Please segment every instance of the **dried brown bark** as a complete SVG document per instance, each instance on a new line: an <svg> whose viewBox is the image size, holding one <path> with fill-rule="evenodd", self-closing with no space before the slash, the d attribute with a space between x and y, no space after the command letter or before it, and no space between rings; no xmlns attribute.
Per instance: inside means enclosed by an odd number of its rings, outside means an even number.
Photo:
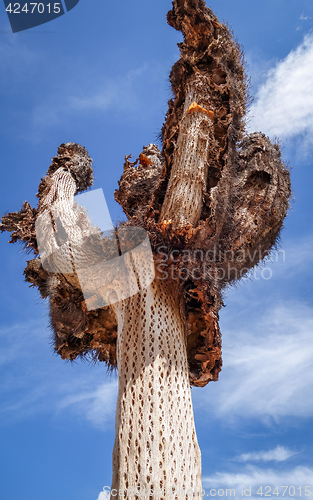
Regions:
<svg viewBox="0 0 313 500"><path fill-rule="evenodd" d="M162 129L163 147L160 157L151 144L145 152L150 162L140 160L137 168L126 159L126 166L115 195L129 219L128 224L143 226L148 230L159 267L165 272L179 273L182 269L189 278L182 281L186 322L188 331L187 340L191 385L204 386L211 380L217 380L221 365L221 340L218 322L218 312L222 304L221 293L224 287L239 279L268 254L277 239L289 206L290 188L289 173L282 162L280 148L261 133L245 136L245 116L248 98L242 51L230 32L200 0L191 0L187 2L175 1L167 16L169 24L183 33L184 41L180 45L181 57L173 67L170 76L174 97L169 102L169 109ZM140 197L140 191L146 187L149 191L149 196ZM176 258L169 257L174 249Z"/></svg>
<svg viewBox="0 0 313 500"><path fill-rule="evenodd" d="M289 172L282 163L280 149L260 132L244 137L244 116L246 111L247 87L241 47L234 42L230 32L201 1L173 2L173 8L168 14L168 23L184 33L184 42L180 44L181 58L173 67L170 77L174 96L169 102L169 108L162 131L163 149L161 153L153 143L147 146L133 164L126 156L123 174L115 197L122 206L129 220L127 224L147 228L154 249L156 264L164 273L183 270L190 276L181 282L181 293L184 298L185 317L188 331L187 346L190 380L193 385L204 386L209 380L217 380L221 365L221 340L218 322L218 312L222 303L220 293L224 286L241 277L252 267L265 257L275 243L287 211L290 192ZM110 367L116 366L117 323L111 308L87 312L78 282L66 280L62 275L50 277L37 260L29 262L25 272L26 280L38 287L43 298L50 297L51 318L56 350L65 360L88 355L108 363ZM32 208L26 201L21 211L3 216L0 229L12 232L11 242L21 241L37 253L35 221L50 187L51 176L60 168L64 168L71 173L77 184L77 192L85 189L92 184L91 161L82 147L71 143L62 146L38 189L39 209ZM203 251L216 258L203 263ZM170 259L172 249L181 252L177 259ZM192 279L192 275L197 275L202 268L202 279Z"/></svg>

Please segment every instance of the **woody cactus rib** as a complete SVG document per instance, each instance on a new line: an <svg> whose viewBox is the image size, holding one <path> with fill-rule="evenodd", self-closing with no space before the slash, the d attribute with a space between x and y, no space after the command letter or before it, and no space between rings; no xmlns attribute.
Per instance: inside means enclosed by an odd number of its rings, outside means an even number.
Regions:
<svg viewBox="0 0 313 500"><path fill-rule="evenodd" d="M162 130L163 147L161 153L154 143L144 147L137 160L131 163L129 155L125 157L124 171L114 198L121 204L128 220L122 226L140 226L148 232L153 251L156 277L153 283L135 295L113 305L101 307L101 300L108 292L109 276L91 272L89 278L90 300L98 309L88 310L75 272L63 272L55 255L62 255L62 241L53 239L51 233L46 239L52 250L48 256L55 267L53 272L44 270L38 257L28 262L24 276L31 286L37 286L43 298L49 298L51 321L56 352L64 359L90 356L118 368L119 388L117 405L112 488L122 491L128 499L138 499L138 488L151 500L161 500L171 487L177 490L171 498L201 499L201 459L195 431L189 385L201 387L217 379L221 368L221 336L218 322L224 288L241 278L270 252L277 239L289 206L290 190L289 173L282 162L280 148L260 132L246 136L244 120L247 102L247 88L241 50L226 26L221 23L202 0L174 0L172 10L166 15L170 25L183 33L184 40L180 45L181 57L173 67L170 76L173 94ZM74 194L91 186L93 179L90 159L85 149L73 143L62 144L39 188L37 210L26 202L20 212L8 214L1 219L0 230L12 232L11 242L21 241L38 255L35 224L40 217L47 217L47 227L52 216L54 226L61 225L66 234L91 236L88 241L90 254L95 261L105 255L106 246L82 214L74 213L71 207ZM84 268L86 256L82 253L77 264ZM71 256L80 251L74 245L70 250ZM63 200L58 210L59 197Z"/></svg>
<svg viewBox="0 0 313 500"><path fill-rule="evenodd" d="M208 164L208 159L210 151L210 146L213 142L213 129L212 120L214 113L210 115L208 111L200 106L194 101L188 106L189 103L194 96L188 95L185 105L177 139L176 153L174 159L166 194L161 213L161 220L166 220L170 219L173 223L173 227L185 226L188 223L195 227L200 218L203 204L203 198L207 190ZM197 100L199 102L199 96Z"/></svg>

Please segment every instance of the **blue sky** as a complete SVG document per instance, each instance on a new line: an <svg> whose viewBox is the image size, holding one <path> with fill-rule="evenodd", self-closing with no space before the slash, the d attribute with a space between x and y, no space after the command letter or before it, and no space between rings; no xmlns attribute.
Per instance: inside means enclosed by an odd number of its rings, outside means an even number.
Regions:
<svg viewBox="0 0 313 500"><path fill-rule="evenodd" d="M312 215L313 93L313 3L308 0L212 1L209 5L222 21L227 21L245 50L254 101L250 112L249 131L259 130L282 141L284 159L290 163L294 200L282 234L281 251L241 285L227 293L221 316L224 366L218 382L192 391L198 437L202 453L203 485L206 490L236 488L236 497L241 497L241 488L252 488L252 498L261 498L255 493L259 487L288 485L296 488L295 498L304 497L304 486L310 485L313 496L313 393ZM72 141L83 144L94 161L95 188L102 188L113 220L124 217L113 195L122 172L125 153L138 156L143 146L155 141L162 124L170 95L168 73L179 56L177 45L182 36L166 24L165 15L172 5L168 0L106 2L102 0L81 0L72 11L48 24L21 33L11 34L4 7L0 5L1 196L0 213L18 210L26 199L35 206L37 187L60 143ZM111 484L111 459L114 436L114 419L117 385L115 376L107 375L104 365L92 366L80 362L69 364L54 356L49 340L47 305L22 281L26 256L18 245L7 245L8 233L1 236L0 396L1 470L0 498L6 500L103 500L102 487Z"/></svg>

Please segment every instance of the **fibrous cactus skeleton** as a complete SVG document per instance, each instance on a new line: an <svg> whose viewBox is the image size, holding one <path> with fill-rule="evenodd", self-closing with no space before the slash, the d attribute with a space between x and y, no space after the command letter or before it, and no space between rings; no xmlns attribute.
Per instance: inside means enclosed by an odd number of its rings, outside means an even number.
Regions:
<svg viewBox="0 0 313 500"><path fill-rule="evenodd" d="M47 272L38 257L28 262L25 272L26 280L39 288L42 297L49 299L56 351L66 360L89 355L118 369L119 385L116 419L116 436L113 457L113 489L125 492L126 499L138 498L137 489L146 490L146 498L163 499L172 487L176 492L171 498L201 498L201 459L195 431L189 384L200 387L217 378L221 367L221 338L218 323L218 313L222 303L221 290L239 279L268 254L276 241L289 206L290 188L289 172L282 163L280 148L259 132L245 136L244 123L247 98L242 53L226 26L221 23L202 0L174 0L172 9L167 15L168 23L184 35L179 62L174 65L170 76L174 97L169 102L169 108L162 131L163 150L152 144L144 148L137 161L132 163L126 155L123 173L115 196L129 219L122 226L141 227L148 232L154 256L156 277L152 284L126 300L88 311L75 272ZM59 195L69 199L92 184L91 161L85 149L72 143L62 145L40 186L38 209L33 209L26 201L21 212L4 215L0 228L12 232L12 242L21 240L38 254L35 222ZM69 214L60 212L59 217L66 234L72 231L89 232L83 214L67 221ZM94 235L95 254L99 255L99 237ZM91 299L96 304L99 297L95 294Z"/></svg>

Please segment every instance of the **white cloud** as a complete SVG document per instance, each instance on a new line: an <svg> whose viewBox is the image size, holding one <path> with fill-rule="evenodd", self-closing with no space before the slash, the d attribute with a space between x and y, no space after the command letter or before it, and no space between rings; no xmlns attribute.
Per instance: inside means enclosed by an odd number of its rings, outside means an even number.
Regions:
<svg viewBox="0 0 313 500"><path fill-rule="evenodd" d="M247 323L237 327L235 321L227 330L223 329L223 354L224 366L218 384L211 384L206 388L193 392L196 406L207 406L220 417L229 420L239 417L273 418L277 420L285 416L302 417L313 416L313 401L312 397L313 383L313 336L313 310L307 306L297 302L291 302L278 305L265 311L263 316L248 318ZM214 402L212 406L212 397Z"/></svg>
<svg viewBox="0 0 313 500"><path fill-rule="evenodd" d="M104 77L100 75L94 80L102 83L94 85L88 83L88 92L85 88L86 82L76 84L75 88L70 89L62 89L62 92L57 92L51 96L49 102L45 102L36 103L32 112L32 123L35 128L39 126L48 127L54 126L60 123L66 118L73 113L81 113L100 112L112 110L125 112L135 109L139 106L139 94L137 90L138 85L142 79L141 77L146 68L142 67L131 71L124 75L115 79Z"/></svg>
<svg viewBox="0 0 313 500"><path fill-rule="evenodd" d="M45 330L46 322L43 318L37 321L30 321L24 324L16 324L9 327L0 329L0 341L1 345L0 358L0 396L1 400L0 415L1 420L14 420L27 418L35 414L47 412L53 415L60 414L64 416L70 414L85 419L97 427L103 429L108 425L113 425L115 413L117 389L117 381L115 375L110 376L112 380L105 376L107 370L102 362L90 369L82 363L73 364L67 363L53 356L49 344L49 336ZM99 375L103 377L104 383L99 386Z"/></svg>
<svg viewBox="0 0 313 500"><path fill-rule="evenodd" d="M271 69L268 73L267 79L257 92L255 101L251 107L249 129L252 131L260 130L270 136L277 136L282 139L292 138L302 134L308 142L312 141L313 125L313 35L307 35L304 39L303 43L294 50L283 60L277 63L276 67Z"/></svg>
<svg viewBox="0 0 313 500"><path fill-rule="evenodd" d="M139 95L136 91L137 86L147 72L150 74L150 70L146 65L143 66L134 70L130 70L127 74L120 77L115 80L111 79L108 79L96 89L92 92L88 92L88 96L84 91L82 96L77 95L69 98L69 108L79 111L84 110L94 110L103 111L111 108L123 110L136 108L138 105Z"/></svg>
<svg viewBox="0 0 313 500"><path fill-rule="evenodd" d="M203 485L206 490L206 495L210 497L210 488L219 489L234 488L236 493L236 497L242 497L242 488L246 489L251 487L251 499L256 498L262 498L257 494L257 490L262 486L264 495L266 486L271 487L271 490L266 491L272 494L267 496L273 496L273 491L278 485L279 497L283 496L283 490L282 485L289 485L284 496L288 497L293 496L293 498L300 498L300 490L297 488L301 487L301 498L305 496L305 486L311 486L311 495L313 492L312 481L313 473L313 469L303 466L299 466L293 469L282 471L275 471L271 469L263 469L250 466L245 468L243 472L219 472L202 478ZM291 487L290 494L289 493L289 487ZM296 489L293 491L292 486ZM307 488L307 493L310 491Z"/></svg>
<svg viewBox="0 0 313 500"><path fill-rule="evenodd" d="M254 46L253 50L248 50L245 53L245 60L248 71L249 76L254 89L258 88L266 81L268 73L275 65L277 62L277 58L269 58L264 55L260 48L255 48Z"/></svg>
<svg viewBox="0 0 313 500"><path fill-rule="evenodd" d="M257 282L259 287L264 282L277 278L281 281L283 279L290 280L299 280L299 278L306 279L308 272L308 268L313 265L313 254L312 250L313 246L313 236L309 234L300 240L294 241L287 241L283 240L283 245L280 245L277 250L274 249L266 259L256 267L250 270L244 280L253 280Z"/></svg>
<svg viewBox="0 0 313 500"><path fill-rule="evenodd" d="M87 116L96 113L120 113L125 117L131 114L132 118L139 113L148 119L148 115L145 112L146 95L150 89L156 87L160 89L164 88L164 67L159 63L148 63L113 78L101 73L95 73L91 79L76 82L70 87L65 85L50 95L48 100L43 96L39 96L31 112L30 132L26 132L25 136L36 142L46 128L53 127L73 118L73 116L85 114ZM159 113L160 96L156 95L154 100L149 109L149 116L154 112ZM147 75L149 75L149 83L147 84Z"/></svg>
<svg viewBox="0 0 313 500"><path fill-rule="evenodd" d="M279 462L284 461L293 456L297 454L297 452L294 452L283 446L278 445L276 448L268 451L252 452L240 455L236 460L245 462L250 461L261 461L266 462L275 460Z"/></svg>
<svg viewBox="0 0 313 500"><path fill-rule="evenodd" d="M109 492L105 492L104 491L100 492L100 493L97 499L98 500L108 500L110 499L110 495Z"/></svg>
<svg viewBox="0 0 313 500"><path fill-rule="evenodd" d="M86 419L90 421L95 426L99 428L103 428L109 419L113 421L115 414L117 391L117 381L100 385L94 390L90 390L79 392L76 386L76 391L74 395L66 396L60 404L59 410L71 407L77 412L84 415Z"/></svg>
<svg viewBox="0 0 313 500"><path fill-rule="evenodd" d="M313 235L308 234L300 240L294 241L284 243L282 247L276 251L273 251L272 255L269 259L269 262L279 263L281 272L289 276L293 273L298 275L304 271L307 275L308 266L313 265L313 254L312 250L313 246Z"/></svg>
<svg viewBox="0 0 313 500"><path fill-rule="evenodd" d="M0 368L22 358L22 354L31 353L36 346L41 343L41 342L46 335L43 335L44 328L41 323L40 318L39 320L29 321L24 324L20 323L16 323L12 325L4 326L0 328L0 340L1 344L0 359Z"/></svg>

